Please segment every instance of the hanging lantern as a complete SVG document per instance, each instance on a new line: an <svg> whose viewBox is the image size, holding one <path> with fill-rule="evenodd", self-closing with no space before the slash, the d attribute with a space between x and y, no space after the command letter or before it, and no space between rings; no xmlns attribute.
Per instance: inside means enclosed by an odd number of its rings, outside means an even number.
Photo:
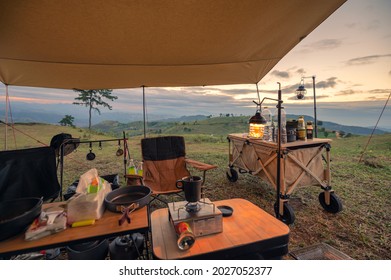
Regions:
<svg viewBox="0 0 391 280"><path fill-rule="evenodd" d="M261 114L259 110L257 110L255 115L250 118L249 121L249 137L256 138L262 138L264 134L264 126L266 123L266 122L265 118L261 116Z"/></svg>
<svg viewBox="0 0 391 280"><path fill-rule="evenodd" d="M302 78L299 86L297 90L296 89L296 93L297 99L304 99L305 96L307 91L306 90L304 86L304 79Z"/></svg>

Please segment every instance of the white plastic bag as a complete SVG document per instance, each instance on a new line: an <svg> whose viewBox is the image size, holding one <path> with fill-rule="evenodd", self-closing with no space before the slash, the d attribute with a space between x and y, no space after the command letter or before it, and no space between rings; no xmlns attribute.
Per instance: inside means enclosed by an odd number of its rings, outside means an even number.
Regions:
<svg viewBox="0 0 391 280"><path fill-rule="evenodd" d="M104 199L107 194L111 191L111 187L109 183L104 179L99 177L97 169L91 169L80 177L78 185L76 189L76 193L73 197L69 199L67 208L68 210L68 224L71 224L75 222L87 220L96 220L101 218L105 209ZM89 188L91 184L95 180L99 183L97 191L94 193L88 193Z"/></svg>

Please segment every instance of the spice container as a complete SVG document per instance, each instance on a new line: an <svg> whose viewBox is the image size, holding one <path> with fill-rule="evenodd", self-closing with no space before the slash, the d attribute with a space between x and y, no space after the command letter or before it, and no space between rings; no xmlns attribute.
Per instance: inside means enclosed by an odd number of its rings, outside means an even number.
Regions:
<svg viewBox="0 0 391 280"><path fill-rule="evenodd" d="M298 119L298 139L301 140L305 140L306 138L306 131L304 117L302 116L301 115Z"/></svg>
<svg viewBox="0 0 391 280"><path fill-rule="evenodd" d="M306 128L307 130L306 131L307 139L313 139L313 128L312 121L308 121L307 124L307 128Z"/></svg>
<svg viewBox="0 0 391 280"><path fill-rule="evenodd" d="M288 121L287 124L286 128L287 132L287 142L292 142L296 141L296 137L297 121Z"/></svg>

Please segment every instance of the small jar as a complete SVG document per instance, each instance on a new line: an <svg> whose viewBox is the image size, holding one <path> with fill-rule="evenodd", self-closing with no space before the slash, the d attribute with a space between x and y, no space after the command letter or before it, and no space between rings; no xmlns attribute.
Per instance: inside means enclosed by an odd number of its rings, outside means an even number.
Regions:
<svg viewBox="0 0 391 280"><path fill-rule="evenodd" d="M306 132L307 136L307 139L313 139L313 128L312 121L308 121L307 124Z"/></svg>

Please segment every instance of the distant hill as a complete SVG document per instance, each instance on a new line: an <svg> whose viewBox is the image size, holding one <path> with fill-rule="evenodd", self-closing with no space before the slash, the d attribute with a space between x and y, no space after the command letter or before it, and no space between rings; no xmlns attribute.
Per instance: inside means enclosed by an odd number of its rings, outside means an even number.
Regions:
<svg viewBox="0 0 391 280"><path fill-rule="evenodd" d="M350 133L356 135L368 135L372 133L373 128L364 127L356 126L349 126L336 123L327 121L323 121L318 119L318 123L321 122L321 126L330 131L342 131L346 133ZM388 132L383 130L382 130L378 128L378 129L375 130L374 134L384 134ZM300 116L296 115L289 115L288 113L287 118L290 119L296 119ZM313 117L305 115L304 117L306 121L314 121Z"/></svg>
<svg viewBox="0 0 391 280"><path fill-rule="evenodd" d="M230 133L235 133L246 132L248 129L248 122L249 116L230 116L214 117L198 115L199 116L188 116L180 118L172 118L167 120L155 121L149 121L146 125L147 132L157 134L178 134L176 135L191 134L226 135ZM99 131L116 135L120 135L124 130L129 136L142 135L144 130L144 125L142 121L126 123L121 123L117 121L105 121L93 126L93 129ZM346 134L363 135L371 134L372 129L363 127L342 125L332 122L322 121L320 126L318 124L318 131L325 129L328 133L332 133L336 131L342 131ZM287 115L287 119L297 119L298 115ZM377 129L374 134L383 134L387 132ZM313 118L309 116L304 116L306 121L313 121Z"/></svg>
<svg viewBox="0 0 391 280"><path fill-rule="evenodd" d="M232 132L247 131L247 123L249 116L233 116L229 114L214 117L203 115L198 115L175 117L169 115L159 114L161 115L148 114L148 121L147 126L148 130L160 133L188 133L192 131L199 133L221 135ZM78 127L86 127L88 124L88 112L86 107L69 104L32 104L21 102L15 102L12 106L13 121L16 123L37 123L58 124L61 119L67 114L72 115L75 119L74 124ZM93 114L92 121L95 130L112 133L118 134L128 130L132 135L141 135L143 132L143 114L136 112L119 112L103 110L101 115ZM322 127L329 131L342 131L357 135L368 135L372 133L372 128L368 127L348 126L323 120ZM4 103L0 101L0 119L4 119ZM378 128L374 134L383 134L389 132ZM298 119L298 115L288 115L287 118ZM314 120L309 116L304 116L306 120ZM193 122L197 122L194 126Z"/></svg>

